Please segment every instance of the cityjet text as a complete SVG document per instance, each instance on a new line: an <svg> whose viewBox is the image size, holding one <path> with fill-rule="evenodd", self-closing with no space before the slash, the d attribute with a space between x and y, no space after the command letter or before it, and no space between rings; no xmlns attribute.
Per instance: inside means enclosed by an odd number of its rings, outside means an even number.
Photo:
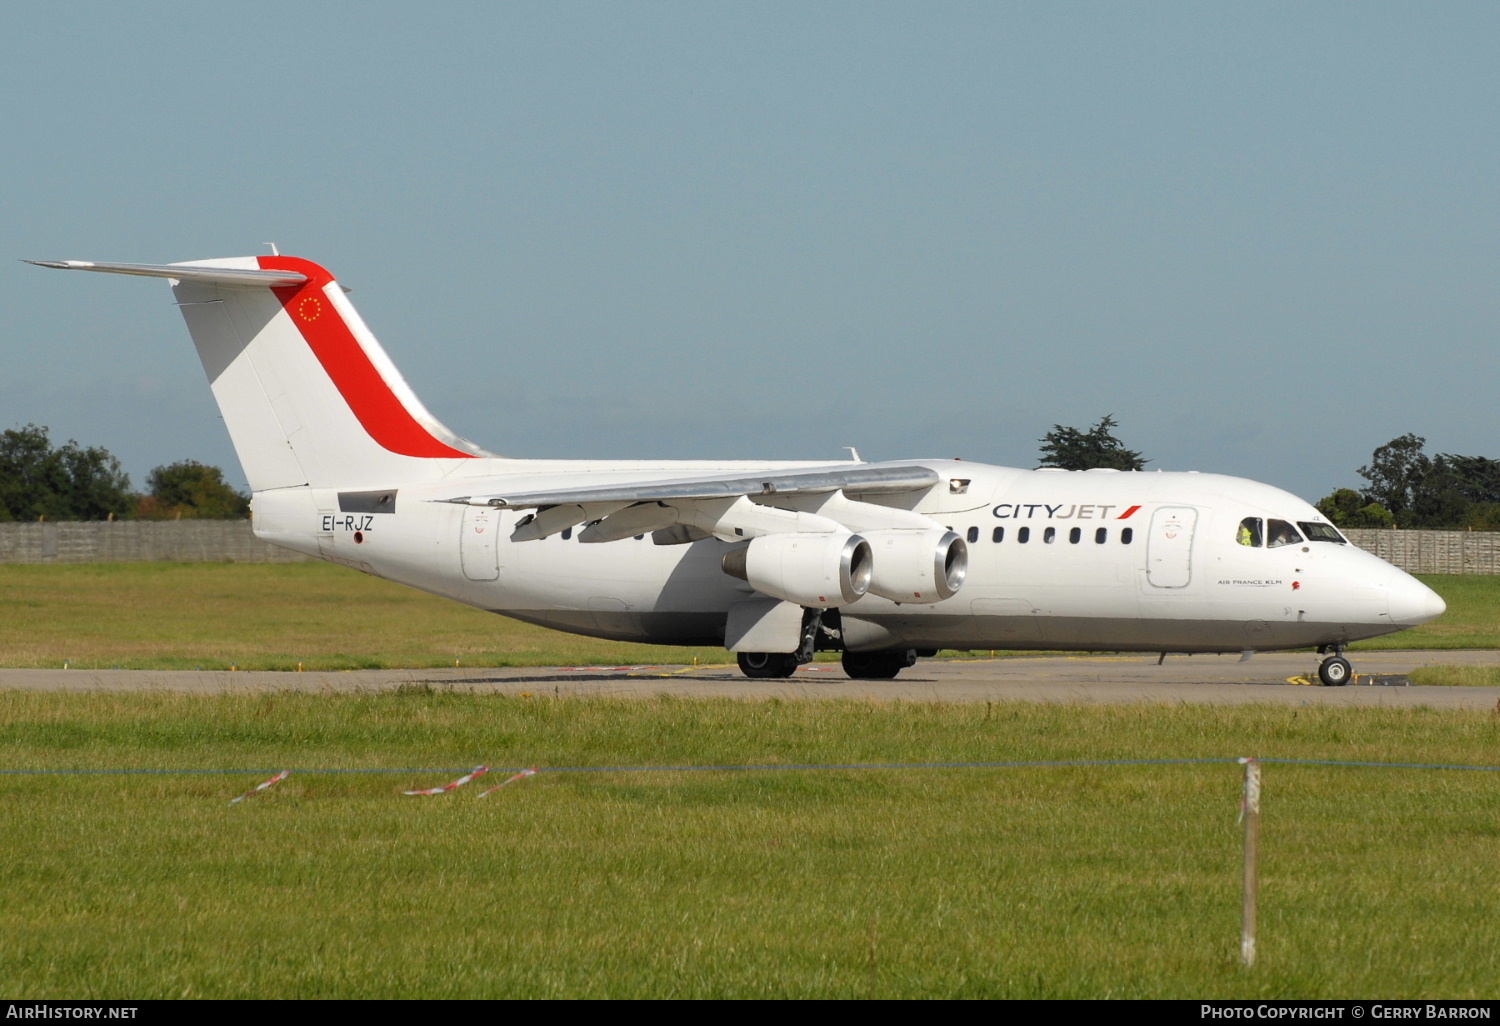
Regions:
<svg viewBox="0 0 1500 1026"><path fill-rule="evenodd" d="M1113 505L1046 504L1001 503L993 508L994 517L1004 519L1106 519L1114 509L1121 507ZM1117 519L1124 519L1141 507L1135 505Z"/></svg>

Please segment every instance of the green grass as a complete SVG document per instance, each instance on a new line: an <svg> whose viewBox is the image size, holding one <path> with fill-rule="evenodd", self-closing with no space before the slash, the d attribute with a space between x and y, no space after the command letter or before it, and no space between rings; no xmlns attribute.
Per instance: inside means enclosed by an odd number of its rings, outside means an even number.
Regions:
<svg viewBox="0 0 1500 1026"><path fill-rule="evenodd" d="M329 564L200 564L163 562L48 566L0 565L0 667L47 667L159 669L239 669L306 670L454 666L620 665L733 661L722 648L688 649L615 643L574 636L526 625ZM1436 623L1356 646L1361 649L1500 647L1500 577L1424 577L1449 603L1449 611Z"/></svg>
<svg viewBox="0 0 1500 1026"><path fill-rule="evenodd" d="M1358 643L1351 647L1358 650L1399 649L1445 649L1500 648L1500 575L1417 575L1418 579L1442 596L1449 606L1447 612L1436 621L1413 629Z"/></svg>
<svg viewBox="0 0 1500 1026"><path fill-rule="evenodd" d="M62 667L65 661L75 668L297 670L332 670L398 667L579 665L715 662L731 659L721 648L688 649L606 642L534 627L337 566L321 563L275 564L176 563L170 562L47 566L0 565L0 667Z"/></svg>
<svg viewBox="0 0 1500 1026"><path fill-rule="evenodd" d="M12 998L341 997L1491 997L1500 967L1500 887L1491 871L1500 847L1500 778L1495 773L1266 766L1258 966L1239 967L1239 767L1214 765L1090 768L599 773L544 773L477 801L475 785L442 798L403 798L399 789L445 783L447 772L364 775L299 774L238 806L227 801L261 779L248 775L0 776L0 991ZM415 688L363 695L0 694L0 767L243 768L681 765L1266 756L1493 764L1500 725L1492 714L1394 710L519 699Z"/></svg>
<svg viewBox="0 0 1500 1026"><path fill-rule="evenodd" d="M1413 683L1425 685L1466 686L1500 686L1500 666L1443 665L1419 667L1408 674Z"/></svg>

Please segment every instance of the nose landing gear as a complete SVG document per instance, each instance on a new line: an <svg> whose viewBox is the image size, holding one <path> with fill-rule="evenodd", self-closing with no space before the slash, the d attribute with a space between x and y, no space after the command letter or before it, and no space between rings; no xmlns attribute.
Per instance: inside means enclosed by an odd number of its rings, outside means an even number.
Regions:
<svg viewBox="0 0 1500 1026"><path fill-rule="evenodd" d="M1324 686L1343 686L1349 684L1353 676L1352 666L1348 660L1344 658L1340 652L1336 651L1328 655L1320 665L1318 671L1318 677Z"/></svg>

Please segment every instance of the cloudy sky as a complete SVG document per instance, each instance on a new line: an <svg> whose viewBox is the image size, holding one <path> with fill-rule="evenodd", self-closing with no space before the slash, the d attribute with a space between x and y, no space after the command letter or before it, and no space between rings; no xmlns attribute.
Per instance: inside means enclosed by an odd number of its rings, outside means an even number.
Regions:
<svg viewBox="0 0 1500 1026"><path fill-rule="evenodd" d="M0 229L11 256L161 262L266 252L266 242L331 267L427 406L458 432L508 456L839 459L851 444L868 460L933 455L1033 467L1039 437L1056 422L1082 427L1113 413L1123 440L1162 468L1232 472L1315 498L1351 483L1375 446L1411 430L1433 450L1500 457L1495 397L1500 358L1500 6L1492 3L557 3L367 3L65 3L15 6L0 37ZM221 465L244 482L165 283L55 272L0 262L0 428L30 423L118 454L138 485L151 467L187 457Z"/></svg>

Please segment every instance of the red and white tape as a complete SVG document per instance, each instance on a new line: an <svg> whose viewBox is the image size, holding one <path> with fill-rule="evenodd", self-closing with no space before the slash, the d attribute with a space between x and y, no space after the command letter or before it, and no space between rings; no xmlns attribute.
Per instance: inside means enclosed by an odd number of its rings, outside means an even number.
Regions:
<svg viewBox="0 0 1500 1026"><path fill-rule="evenodd" d="M238 803L251 796L272 786L288 777L290 772L289 770L284 770L247 792L231 800L230 804Z"/></svg>
<svg viewBox="0 0 1500 1026"><path fill-rule="evenodd" d="M518 772L500 783L482 792L478 795L479 799L485 797L504 786L512 782L532 776L538 772L536 768L530 768Z"/></svg>
<svg viewBox="0 0 1500 1026"><path fill-rule="evenodd" d="M489 770L488 766L480 765L469 773L446 785L441 787L420 790L404 791L403 794L412 796L429 795L438 795L450 792L485 774Z"/></svg>

